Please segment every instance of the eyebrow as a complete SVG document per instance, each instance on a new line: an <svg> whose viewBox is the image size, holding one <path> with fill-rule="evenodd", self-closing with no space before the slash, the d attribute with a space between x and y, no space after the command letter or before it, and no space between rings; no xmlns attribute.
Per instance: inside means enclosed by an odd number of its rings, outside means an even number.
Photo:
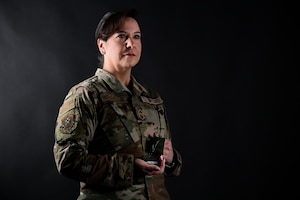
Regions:
<svg viewBox="0 0 300 200"><path fill-rule="evenodd" d="M128 33L125 31L119 30L121 31L117 31L116 33ZM139 31L137 31L133 33L137 34L141 34L141 32Z"/></svg>

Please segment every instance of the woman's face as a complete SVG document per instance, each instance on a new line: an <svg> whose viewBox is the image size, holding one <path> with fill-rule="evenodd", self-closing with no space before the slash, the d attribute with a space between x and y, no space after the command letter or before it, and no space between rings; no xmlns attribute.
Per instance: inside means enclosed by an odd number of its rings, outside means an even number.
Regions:
<svg viewBox="0 0 300 200"><path fill-rule="evenodd" d="M98 40L98 45L100 52L104 55L104 60L103 69L109 69L109 71L113 70L122 71L126 70L135 66L139 62L141 55L142 48L141 37L141 33L140 28L138 23L135 19L128 17L124 22L119 31L110 36L107 41Z"/></svg>

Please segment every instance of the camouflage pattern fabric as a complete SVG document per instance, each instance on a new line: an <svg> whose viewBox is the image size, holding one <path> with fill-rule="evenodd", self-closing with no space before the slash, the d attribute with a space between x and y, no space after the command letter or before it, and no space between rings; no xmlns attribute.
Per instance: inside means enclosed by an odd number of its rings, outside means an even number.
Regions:
<svg viewBox="0 0 300 200"><path fill-rule="evenodd" d="M53 151L56 165L59 173L67 177L80 182L80 194L78 199L98 199L141 200L145 199L154 200L168 200L169 196L165 185L165 176L177 176L181 174L182 168L182 159L180 154L174 147L174 159L176 164L171 168L166 169L164 174L153 176L146 176L134 166L134 158L143 158L147 153L145 150L147 138L152 137L171 138L169 126L163 101L157 93L143 86L132 76L132 89L130 90L120 83L115 77L101 69L98 68L94 76L72 87L66 96L59 110L56 123L55 132L55 140Z"/></svg>

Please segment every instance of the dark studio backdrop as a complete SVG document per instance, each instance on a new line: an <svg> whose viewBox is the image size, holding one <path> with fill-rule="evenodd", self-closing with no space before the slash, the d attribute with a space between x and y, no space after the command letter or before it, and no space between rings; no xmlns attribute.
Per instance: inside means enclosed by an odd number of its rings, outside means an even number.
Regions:
<svg viewBox="0 0 300 200"><path fill-rule="evenodd" d="M0 0L0 85L1 91L0 106L1 162L0 166L1 184L1 199L76 199L78 192L78 183L60 176L56 169L52 152L55 122L59 106L70 87L95 73L97 62L97 53L94 38L94 31L99 20L106 11L130 7L136 7L140 13L140 21L143 34L143 50L141 62L132 70L136 78L160 92L165 101L173 136L173 143L183 156L183 174L179 177L166 179L172 200L190 199L217 200L226 198L239 200L274 199L299 199L299 149L296 137L299 133L299 83L293 51L296 28L295 9L286 0L279 3L268 1L201 1L196 3L155 1L98 1L94 0L78 1L52 1L38 0L34 1Z"/></svg>

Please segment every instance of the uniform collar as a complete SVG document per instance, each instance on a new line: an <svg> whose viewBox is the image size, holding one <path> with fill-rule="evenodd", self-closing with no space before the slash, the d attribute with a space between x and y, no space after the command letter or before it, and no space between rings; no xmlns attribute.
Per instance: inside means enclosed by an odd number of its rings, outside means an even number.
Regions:
<svg viewBox="0 0 300 200"><path fill-rule="evenodd" d="M143 93L147 93L147 90L139 83L137 81L133 76L134 75L131 75L131 79L133 91L131 91L123 84L111 74L108 72L100 68L97 68L95 75L96 76L101 80L102 80L115 92L124 92L124 91L138 95L140 95Z"/></svg>

